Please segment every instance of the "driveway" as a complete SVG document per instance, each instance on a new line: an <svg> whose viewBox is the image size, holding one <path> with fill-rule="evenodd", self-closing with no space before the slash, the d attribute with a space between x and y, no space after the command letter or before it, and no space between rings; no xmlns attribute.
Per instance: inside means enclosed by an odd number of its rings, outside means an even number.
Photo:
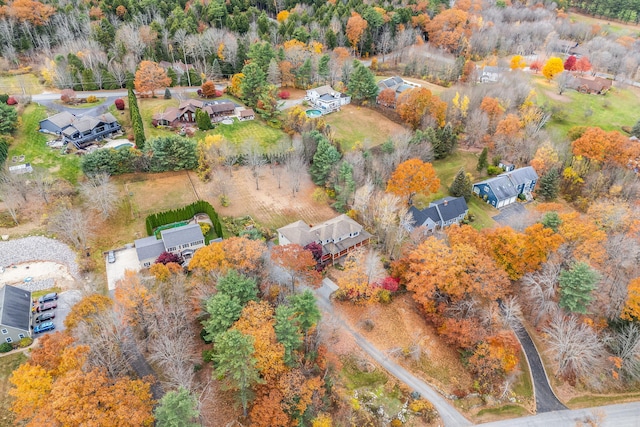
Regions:
<svg viewBox="0 0 640 427"><path fill-rule="evenodd" d="M115 250L115 255L116 261L113 263L109 263L106 255L105 258L106 271L108 282L108 288L110 291L115 290L117 282L125 277L125 271L129 270L137 272L140 268L138 257L135 248L124 248L126 249Z"/></svg>
<svg viewBox="0 0 640 427"><path fill-rule="evenodd" d="M64 321L73 306L82 299L82 293L78 290L68 290L70 291L60 292L57 302L57 309L52 310L55 314L56 318L52 319L56 329L38 334L33 334L32 337L37 338L49 333L57 331L65 331ZM32 326L38 325L35 322L35 317L41 313L34 313L32 316Z"/></svg>
<svg viewBox="0 0 640 427"><path fill-rule="evenodd" d="M504 226L510 226L516 230L522 231L525 227L529 225L528 216L529 218L529 212L521 202L516 202L500 209L500 213L493 217L494 220Z"/></svg>

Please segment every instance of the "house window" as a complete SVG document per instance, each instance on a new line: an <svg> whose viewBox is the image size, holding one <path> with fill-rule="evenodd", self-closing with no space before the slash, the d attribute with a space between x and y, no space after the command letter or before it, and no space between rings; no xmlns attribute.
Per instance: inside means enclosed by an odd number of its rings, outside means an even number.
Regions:
<svg viewBox="0 0 640 427"><path fill-rule="evenodd" d="M168 248L167 251L170 252L174 252L176 249L176 247L170 247L172 248Z"/></svg>
<svg viewBox="0 0 640 427"><path fill-rule="evenodd" d="M144 267L149 267L150 266L150 262L145 262L144 265Z"/></svg>
<svg viewBox="0 0 640 427"><path fill-rule="evenodd" d="M24 334L20 334L18 335L20 339L26 338L25 337L25 335Z"/></svg>
<svg viewBox="0 0 640 427"><path fill-rule="evenodd" d="M11 337L7 337L6 340L7 343L12 343L12 339Z"/></svg>
<svg viewBox="0 0 640 427"><path fill-rule="evenodd" d="M8 330L7 329L3 329L1 330L2 334L8 334Z"/></svg>

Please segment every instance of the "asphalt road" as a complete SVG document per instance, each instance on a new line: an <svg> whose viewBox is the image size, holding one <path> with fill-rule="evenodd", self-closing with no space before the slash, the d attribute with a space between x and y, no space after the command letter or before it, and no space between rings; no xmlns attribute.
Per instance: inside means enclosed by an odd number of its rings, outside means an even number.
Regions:
<svg viewBox="0 0 640 427"><path fill-rule="evenodd" d="M391 360L382 352L375 347L361 335L349 327L343 319L334 312L330 300L331 288L323 282L323 286L315 291L319 307L329 315L342 328L353 337L357 345L382 366L391 374L432 403L438 412L445 426L460 427L473 425L439 394L423 381L415 376Z"/></svg>

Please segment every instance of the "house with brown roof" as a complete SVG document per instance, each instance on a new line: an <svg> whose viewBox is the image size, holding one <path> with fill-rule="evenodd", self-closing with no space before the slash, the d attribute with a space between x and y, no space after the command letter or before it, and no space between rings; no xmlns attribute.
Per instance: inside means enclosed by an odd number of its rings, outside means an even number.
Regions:
<svg viewBox="0 0 640 427"><path fill-rule="evenodd" d="M592 77L586 77L582 76L577 78L577 85L576 90L583 93L604 95L612 86L612 80L596 76Z"/></svg>
<svg viewBox="0 0 640 427"><path fill-rule="evenodd" d="M253 120L255 118L255 114L253 109L245 109L241 111L240 110L239 119L240 121L251 120Z"/></svg>
<svg viewBox="0 0 640 427"><path fill-rule="evenodd" d="M278 229L279 245L293 244L298 244L303 247L312 242L320 244L323 248L321 262L334 262L338 259L359 248L368 244L372 236L359 223L344 214L314 226L310 226L303 221L297 221Z"/></svg>
<svg viewBox="0 0 640 427"><path fill-rule="evenodd" d="M195 123L196 119L196 112L200 109L204 110L211 118L213 122L219 121L234 115L236 106L233 102L225 101L204 102L196 99L190 99L180 103L179 107L170 107L166 109L161 113L153 115L153 122L154 126L176 126L182 123Z"/></svg>
<svg viewBox="0 0 640 427"><path fill-rule="evenodd" d="M213 122L224 120L224 119L234 115L236 106L233 102L227 101L221 101L223 102L212 103L203 108L208 113L210 117Z"/></svg>

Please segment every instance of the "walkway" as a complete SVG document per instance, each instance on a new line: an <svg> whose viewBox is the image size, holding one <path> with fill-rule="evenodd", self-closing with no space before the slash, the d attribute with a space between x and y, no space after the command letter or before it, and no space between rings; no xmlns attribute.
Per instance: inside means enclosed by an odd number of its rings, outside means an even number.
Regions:
<svg viewBox="0 0 640 427"><path fill-rule="evenodd" d="M459 427L468 426L473 425L439 394L423 381L412 374L391 360L381 351L375 347L361 335L353 330L339 315L334 312L330 299L330 296L333 291L335 284L328 279L324 279L322 287L314 291L316 295L319 307L328 314L342 328L353 337L357 345L382 366L392 375L431 402L438 412L445 426Z"/></svg>

